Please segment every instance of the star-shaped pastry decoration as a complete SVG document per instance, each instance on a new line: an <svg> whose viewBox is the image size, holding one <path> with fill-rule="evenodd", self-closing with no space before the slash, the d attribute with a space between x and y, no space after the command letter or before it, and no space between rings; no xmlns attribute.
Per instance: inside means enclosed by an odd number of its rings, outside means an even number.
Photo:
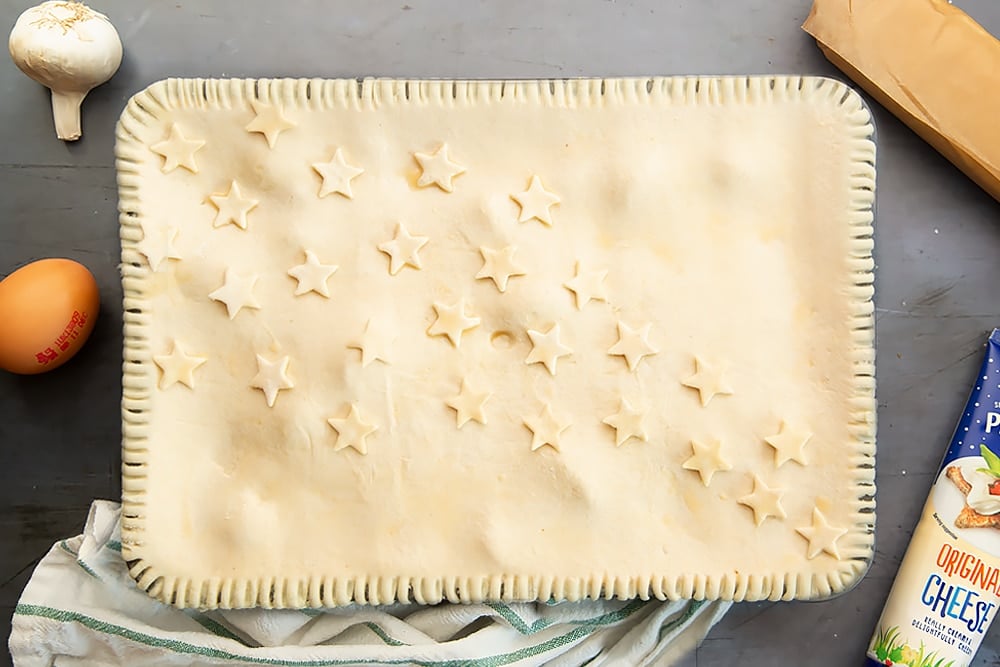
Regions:
<svg viewBox="0 0 1000 667"><path fill-rule="evenodd" d="M463 379L459 394L446 400L446 405L455 410L457 427L460 428L471 419L483 424L487 423L484 407L486 402L493 394L486 392L479 392L474 389Z"/></svg>
<svg viewBox="0 0 1000 667"><path fill-rule="evenodd" d="M837 559L841 558L836 544L838 539L847 534L848 529L832 526L818 508L814 508L811 526L796 528L797 532L808 541L807 558L811 560L823 552L827 553Z"/></svg>
<svg viewBox="0 0 1000 667"><path fill-rule="evenodd" d="M329 162L312 164L312 168L322 177L323 181L318 196L321 198L333 193L338 193L349 199L353 198L353 192L351 186L351 181L364 172L364 169L350 165L346 162L341 148L338 148Z"/></svg>
<svg viewBox="0 0 1000 667"><path fill-rule="evenodd" d="M448 306L439 302L434 302L433 307L436 313L436 319L427 331L430 336L442 335L447 336L454 347L459 348L463 332L479 326L481 319L477 316L466 314L465 309L465 303L463 299L454 305Z"/></svg>
<svg viewBox="0 0 1000 667"><path fill-rule="evenodd" d="M274 147L280 133L297 125L284 116L280 107L262 102L254 99L251 103L256 116L245 128L249 132L263 134L270 148Z"/></svg>
<svg viewBox="0 0 1000 667"><path fill-rule="evenodd" d="M335 452L349 447L353 448L362 455L367 454L367 448L366 437L377 430L376 426L366 422L359 412L356 403L351 403L348 415L344 418L331 418L327 420L330 425L338 434L337 440L333 448Z"/></svg>
<svg viewBox="0 0 1000 667"><path fill-rule="evenodd" d="M525 275L525 270L514 261L513 256L516 250L515 246L507 246L500 250L496 250L483 246L480 251L484 261L483 267L476 275L476 279L492 279L498 290L502 293L506 291L509 279L514 276L520 276Z"/></svg>
<svg viewBox="0 0 1000 667"><path fill-rule="evenodd" d="M575 277L563 284L566 288L574 293L577 307L580 311L590 301L607 301L606 287L604 281L609 271L605 270L585 271L580 262L577 261Z"/></svg>
<svg viewBox="0 0 1000 667"><path fill-rule="evenodd" d="M532 342L533 348L525 360L525 364L542 363L551 375L556 375L557 361L559 357L571 355L573 350L566 346L559 340L560 332L560 326L558 323L553 325L544 333L534 330L527 330L527 334Z"/></svg>
<svg viewBox="0 0 1000 667"><path fill-rule="evenodd" d="M208 198L218 210L217 214L212 225L217 228L231 223L243 230L247 229L247 214L258 205L259 201L245 196L234 179L231 183L229 191L225 195L213 194Z"/></svg>
<svg viewBox="0 0 1000 667"><path fill-rule="evenodd" d="M234 319L242 308L260 309L260 305L253 295L253 288L257 281L257 275L241 276L230 269L226 269L224 284L208 295L212 299L224 303L230 319Z"/></svg>
<svg viewBox="0 0 1000 667"><path fill-rule="evenodd" d="M702 406L707 406L713 397L718 394L728 395L734 393L724 376L724 372L715 364L707 362L699 357L695 357L696 373L682 381L683 385L698 390Z"/></svg>
<svg viewBox="0 0 1000 667"><path fill-rule="evenodd" d="M541 411L537 417L529 418L524 418L523 423L533 434L531 446L531 450L535 451L546 445L558 451L560 450L560 438L562 433L571 425L558 419L553 414L549 404L545 403Z"/></svg>
<svg viewBox="0 0 1000 667"><path fill-rule="evenodd" d="M642 441L648 441L648 436L645 426L647 411L634 407L626 398L622 397L618 412L603 419L603 423L613 427L616 431L616 446L620 446L632 437Z"/></svg>
<svg viewBox="0 0 1000 667"><path fill-rule="evenodd" d="M138 243L138 251L146 257L151 269L155 272L165 259L182 259L174 244L179 233L177 227L152 224L142 221L140 225L143 231L143 238Z"/></svg>
<svg viewBox="0 0 1000 667"><path fill-rule="evenodd" d="M262 389L269 407L273 407L279 391L283 389L291 389L295 386L288 375L288 369L290 358L286 355L272 361L257 353L258 373L251 381L250 387Z"/></svg>
<svg viewBox="0 0 1000 667"><path fill-rule="evenodd" d="M430 241L428 237L411 235L406 229L402 222L397 224L394 238L377 246L378 250L389 256L390 260L389 273L394 276L406 265L418 270L422 268L418 251Z"/></svg>
<svg viewBox="0 0 1000 667"><path fill-rule="evenodd" d="M327 265L320 263L315 254L309 250L305 250L306 262L293 267L286 272L298 282L294 294L298 296L313 291L328 299L330 295L327 281L338 269L338 265Z"/></svg>
<svg viewBox="0 0 1000 667"><path fill-rule="evenodd" d="M608 354L614 356L623 356L630 371L634 371L644 356L655 355L660 351L651 345L648 339L651 327L649 323L637 329L633 329L620 320L618 326L619 341L608 350Z"/></svg>
<svg viewBox="0 0 1000 667"><path fill-rule="evenodd" d="M422 171L417 183L418 187L427 187L431 185L435 185L445 192L449 193L453 192L453 179L467 170L449 158L447 144L443 143L434 153L427 153L415 152L414 156Z"/></svg>
<svg viewBox="0 0 1000 667"><path fill-rule="evenodd" d="M807 462L803 451L806 444L812 436L811 432L783 421L779 433L765 438L765 442L775 449L775 468L779 467L789 460L794 460L806 466Z"/></svg>
<svg viewBox="0 0 1000 667"><path fill-rule="evenodd" d="M784 493L784 489L768 487L756 474L753 476L754 488L752 493L738 499L739 503L747 506L752 509L756 526L760 526L769 516L781 519L786 518L786 514L780 502Z"/></svg>
<svg viewBox="0 0 1000 667"><path fill-rule="evenodd" d="M153 361L161 370L159 385L160 389L166 389L177 383L185 384L189 389L194 389L194 371L208 360L207 358L188 354L178 341L174 340L170 354L153 356Z"/></svg>
<svg viewBox="0 0 1000 667"><path fill-rule="evenodd" d="M534 218L548 226L553 225L550 208L562 200L554 193L546 190L542 184L541 180L537 175L533 175L527 190L523 192L509 195L522 208L517 222L527 222Z"/></svg>
<svg viewBox="0 0 1000 667"><path fill-rule="evenodd" d="M358 349L361 353L361 364L364 368L377 359L387 363L391 363L390 354L396 338L389 328L369 319L366 324L363 336L359 339L348 343L347 348Z"/></svg>
<svg viewBox="0 0 1000 667"><path fill-rule="evenodd" d="M715 473L732 469L732 465L725 459L721 451L722 443L716 439L711 439L704 443L695 440L691 440L693 455L681 465L684 469L698 472L704 485L709 486Z"/></svg>
<svg viewBox="0 0 1000 667"><path fill-rule="evenodd" d="M150 146L150 150L160 155L165 159L161 168L164 173L170 173L178 167L182 167L193 173L199 173L194 154L206 144L205 140L186 139L175 122L171 127L168 138Z"/></svg>

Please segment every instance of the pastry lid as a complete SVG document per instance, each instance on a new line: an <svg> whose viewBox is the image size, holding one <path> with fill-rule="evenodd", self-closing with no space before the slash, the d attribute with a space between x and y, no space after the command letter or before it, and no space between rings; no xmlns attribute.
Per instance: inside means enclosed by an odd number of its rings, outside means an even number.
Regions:
<svg viewBox="0 0 1000 667"><path fill-rule="evenodd" d="M121 117L117 140L124 300L122 551L140 588L178 607L316 607L363 603L654 597L747 600L821 599L844 591L863 577L873 553L875 425L872 238L875 148L870 114L856 93L837 81L812 77L681 77L550 81L165 80L134 96Z"/></svg>

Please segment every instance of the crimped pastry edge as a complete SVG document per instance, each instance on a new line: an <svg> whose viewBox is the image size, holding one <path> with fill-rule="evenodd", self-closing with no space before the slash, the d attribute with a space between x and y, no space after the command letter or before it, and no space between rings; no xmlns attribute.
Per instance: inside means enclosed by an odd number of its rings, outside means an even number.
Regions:
<svg viewBox="0 0 1000 667"><path fill-rule="evenodd" d="M158 600L186 608L299 608L401 602L417 603L596 599L601 598L720 599L737 601L823 599L846 591L859 581L869 567L874 549L876 399L875 394L873 215L875 178L875 148L870 114L859 95L841 82L823 77L764 76L760 77L666 77L509 81L480 81L357 79L166 79L131 97L117 125L115 154L118 177L124 322L122 425L122 552L139 587ZM840 567L828 573L768 572L710 576L690 572L667 576L644 572L627 578L596 575L587 578L499 573L480 577L329 577L318 573L312 577L224 578L191 579L166 575L144 555L147 409L149 396L158 383L146 332L151 317L141 296L150 272L138 250L143 213L137 165L150 157L146 146L136 138L136 127L156 120L158 112L174 109L248 108L252 99L304 110L340 108L369 109L387 105L456 107L501 104L572 108L661 103L706 105L793 102L828 105L842 112L850 127L851 181L849 221L852 239L849 265L853 280L851 317L853 376L851 440L845 451L854 472L853 522L845 539L865 555L840 561Z"/></svg>

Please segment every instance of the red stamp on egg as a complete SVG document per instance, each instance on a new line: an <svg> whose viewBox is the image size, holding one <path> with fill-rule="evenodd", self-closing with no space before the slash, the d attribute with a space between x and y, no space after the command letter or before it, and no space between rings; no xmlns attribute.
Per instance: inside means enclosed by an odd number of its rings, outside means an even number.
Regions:
<svg viewBox="0 0 1000 667"><path fill-rule="evenodd" d="M52 346L46 348L40 352L36 353L36 362L42 365L46 365L56 360L59 355L59 351L66 351L70 345L70 341L77 339L88 321L88 315L74 309L69 321L61 333L53 342Z"/></svg>

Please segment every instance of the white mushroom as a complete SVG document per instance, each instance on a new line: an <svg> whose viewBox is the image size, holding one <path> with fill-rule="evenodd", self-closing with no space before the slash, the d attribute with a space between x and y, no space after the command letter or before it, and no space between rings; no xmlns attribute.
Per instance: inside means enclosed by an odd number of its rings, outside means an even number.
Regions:
<svg viewBox="0 0 1000 667"><path fill-rule="evenodd" d="M9 51L16 65L27 75L51 90L53 114L57 136L62 140L73 141L81 137L80 118L80 105L90 90L110 79L120 66L122 55L122 46L117 31L106 17L79 2L52 0L26 10L20 15L11 32L9 40Z"/></svg>

